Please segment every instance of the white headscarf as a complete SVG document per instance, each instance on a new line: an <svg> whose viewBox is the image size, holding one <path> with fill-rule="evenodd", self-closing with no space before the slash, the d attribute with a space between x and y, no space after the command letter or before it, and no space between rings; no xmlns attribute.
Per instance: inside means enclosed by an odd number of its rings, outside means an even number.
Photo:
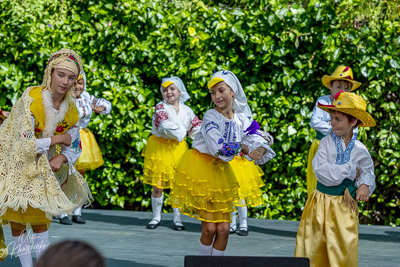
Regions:
<svg viewBox="0 0 400 267"><path fill-rule="evenodd" d="M247 104L247 99L243 89L240 82L236 76L235 74L230 71L226 70L222 71L219 71L214 74L208 84L208 88L210 89L212 87L216 84L223 81L224 82L232 89L235 94L234 98L234 102L233 109L242 112L244 112L246 108Z"/></svg>
<svg viewBox="0 0 400 267"><path fill-rule="evenodd" d="M84 84L83 92L81 93L80 97L84 98L88 100L90 103L90 96L88 92L86 90L87 79L86 78L85 72L82 70L78 78L79 80L80 76L83 76Z"/></svg>
<svg viewBox="0 0 400 267"><path fill-rule="evenodd" d="M179 99L183 102L185 102L190 99L190 96L187 91L185 86L180 78L176 76L172 76L174 77L163 78L161 83L160 90L162 94L162 89L163 87L167 87L173 83L174 84L177 86L181 94L179 97Z"/></svg>

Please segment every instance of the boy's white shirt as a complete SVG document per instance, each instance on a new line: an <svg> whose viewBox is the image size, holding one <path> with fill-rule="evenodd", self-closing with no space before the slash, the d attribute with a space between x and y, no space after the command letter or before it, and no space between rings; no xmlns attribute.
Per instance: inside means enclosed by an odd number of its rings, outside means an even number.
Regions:
<svg viewBox="0 0 400 267"><path fill-rule="evenodd" d="M350 154L350 159L347 163L340 165L335 164L337 155L337 151L334 139L330 134L321 140L318 150L312 162L314 172L318 181L326 186L336 186L343 182L343 180L347 178L353 180L356 175L356 168L360 168L360 175L355 184L357 188L362 184L369 185L369 195L372 194L376 187L374 169L374 164L367 148L358 140L356 140L353 148ZM344 152L346 149L345 142L341 140Z"/></svg>

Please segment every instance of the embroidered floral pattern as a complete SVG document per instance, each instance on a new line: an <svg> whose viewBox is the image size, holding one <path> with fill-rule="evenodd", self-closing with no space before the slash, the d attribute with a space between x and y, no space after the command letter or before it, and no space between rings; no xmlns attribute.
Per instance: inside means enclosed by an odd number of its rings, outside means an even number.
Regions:
<svg viewBox="0 0 400 267"><path fill-rule="evenodd" d="M217 153L218 155L227 156L231 156L237 154L241 151L241 143L231 142L226 142L228 143L223 143L222 147Z"/></svg>
<svg viewBox="0 0 400 267"><path fill-rule="evenodd" d="M157 128L158 128L161 123L169 119L168 114L164 111L157 111L155 114L155 118L154 123Z"/></svg>
<svg viewBox="0 0 400 267"><path fill-rule="evenodd" d="M74 150L78 152L81 151L82 147L81 146L81 142L78 137L72 144L71 147L75 149Z"/></svg>
<svg viewBox="0 0 400 267"><path fill-rule="evenodd" d="M60 134L66 131L66 129L70 128L69 127L68 123L64 120L60 123L59 123L55 131L55 134Z"/></svg>
<svg viewBox="0 0 400 267"><path fill-rule="evenodd" d="M227 141L231 140L231 136L233 142L236 142L237 135L236 134L236 124L233 120L232 122L225 122L225 126L223 136L226 141Z"/></svg>
<svg viewBox="0 0 400 267"><path fill-rule="evenodd" d="M164 105L161 103L159 104L157 104L155 108L156 111L163 109L164 109Z"/></svg>
<svg viewBox="0 0 400 267"><path fill-rule="evenodd" d="M213 121L208 122L205 126L206 132L207 134L209 130L210 132L210 130L215 128L215 129L219 130L219 128L218 124Z"/></svg>
<svg viewBox="0 0 400 267"><path fill-rule="evenodd" d="M192 126L192 127L196 127L201 126L202 122L196 115L192 120L191 122Z"/></svg>
<svg viewBox="0 0 400 267"><path fill-rule="evenodd" d="M41 138L43 135L43 130L39 128L39 122L37 122L37 125L36 123L34 131L35 133L35 137L37 138ZM33 113L32 116L33 118Z"/></svg>
<svg viewBox="0 0 400 267"><path fill-rule="evenodd" d="M350 160L350 156L355 144L355 142L357 139L356 135L355 137L354 135L353 137L347 146L345 150L346 151L343 151L343 147L341 142L341 138L339 137L338 137L333 131L332 136L334 140L337 151L337 155L335 164L342 165L346 163Z"/></svg>

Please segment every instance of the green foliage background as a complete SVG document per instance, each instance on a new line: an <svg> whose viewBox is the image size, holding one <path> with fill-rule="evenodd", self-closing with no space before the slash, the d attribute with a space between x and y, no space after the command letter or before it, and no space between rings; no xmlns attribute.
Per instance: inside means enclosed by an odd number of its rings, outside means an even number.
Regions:
<svg viewBox="0 0 400 267"><path fill-rule="evenodd" d="M396 1L356 0L266 1L160 1L110 1L2 0L0 4L0 39L0 108L9 109L26 87L41 83L45 66L50 53L64 47L73 48L82 56L88 79L88 92L113 102L113 113L105 117L95 116L89 126L97 137L105 159L104 167L88 173L87 177L94 195L96 207L149 210L151 188L141 183L143 161L140 154L150 133L153 107L161 98L158 90L161 78L171 75L181 76L193 98L188 104L200 118L211 105L206 84L214 70L229 69L236 73L243 85L257 121L276 138L273 148L277 153L277 157L264 166L265 175L264 204L250 211L253 216L262 218L299 220L306 198L306 166L309 147L316 133L309 126L311 112L317 98L330 92L321 85L321 77L332 72L338 64L351 65L357 79L365 84L356 91L369 102L368 111L372 113L378 124L375 128L361 130L360 138L369 149L376 165L377 187L369 202L360 204L361 223L400 225L399 199L399 160L400 156L399 129L400 43L398 9Z"/></svg>

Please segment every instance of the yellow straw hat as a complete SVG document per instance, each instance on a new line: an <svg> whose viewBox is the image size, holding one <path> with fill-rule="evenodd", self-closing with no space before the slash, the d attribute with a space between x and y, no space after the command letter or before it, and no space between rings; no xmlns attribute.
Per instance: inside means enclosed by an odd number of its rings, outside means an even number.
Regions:
<svg viewBox="0 0 400 267"><path fill-rule="evenodd" d="M372 117L366 110L367 104L365 100L360 96L353 93L341 91L335 95L335 101L330 105L325 105L318 103L318 107L327 112L335 110L344 113L348 114L360 120L362 122L357 126L364 127L372 127L376 125L375 121Z"/></svg>
<svg viewBox="0 0 400 267"><path fill-rule="evenodd" d="M322 76L322 81L323 85L329 88L329 83L334 80L341 80L346 81L352 83L352 86L351 91L353 91L359 87L363 83L358 82L353 79L353 74L352 69L348 66L339 65L336 69L332 74L331 76L327 75Z"/></svg>

